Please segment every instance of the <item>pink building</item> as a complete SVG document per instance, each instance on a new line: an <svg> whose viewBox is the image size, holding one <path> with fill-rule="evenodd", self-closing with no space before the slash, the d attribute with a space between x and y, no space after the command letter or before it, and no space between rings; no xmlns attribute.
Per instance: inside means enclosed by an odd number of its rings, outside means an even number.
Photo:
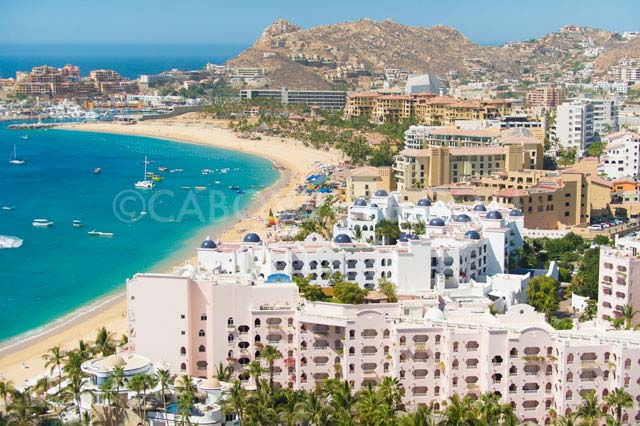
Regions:
<svg viewBox="0 0 640 426"><path fill-rule="evenodd" d="M442 312L431 300L415 298L397 303L347 305L299 300L296 285L284 283L270 284L233 275L198 274L194 267L193 278L185 276L138 274L127 283L131 350L156 361L165 361L170 364L172 372L204 377L212 376L218 363L229 363L241 380L249 380L242 373L243 366L257 357L266 344L275 346L284 357L276 362L275 380L280 384L298 389L313 389L325 378L334 377L352 381L356 389L380 382L383 376L397 377L405 388L405 401L409 406L434 401L437 408L442 408L442 402L455 394L477 397L484 392L498 392L504 401L513 405L520 420L545 421L550 408L562 414L576 411L581 401L580 393L593 389L601 399L615 387L622 387L634 397L634 406L623 411L624 421L640 421L640 336L631 331L606 331L585 323L575 330L563 331L553 329L529 305L515 305L506 314L493 316L480 306Z"/></svg>

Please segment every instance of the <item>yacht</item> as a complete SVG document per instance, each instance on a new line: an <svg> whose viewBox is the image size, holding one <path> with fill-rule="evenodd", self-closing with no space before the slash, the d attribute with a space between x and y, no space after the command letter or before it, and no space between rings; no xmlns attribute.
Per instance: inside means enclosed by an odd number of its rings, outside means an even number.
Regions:
<svg viewBox="0 0 640 426"><path fill-rule="evenodd" d="M47 219L34 219L32 223L33 226L36 227L49 227L53 225L55 223L54 222Z"/></svg>
<svg viewBox="0 0 640 426"><path fill-rule="evenodd" d="M73 227L79 228L84 226L81 221L76 219L75 221L74 219L72 223Z"/></svg>
<svg viewBox="0 0 640 426"><path fill-rule="evenodd" d="M93 172L95 174L101 174L102 171L101 168L97 167L99 168L95 168Z"/></svg>
<svg viewBox="0 0 640 426"><path fill-rule="evenodd" d="M155 185L153 181L147 179L148 175L147 174L147 166L150 162L147 161L147 157L145 155L144 166L144 175L143 180L139 181L135 183L135 187L139 189L152 189Z"/></svg>
<svg viewBox="0 0 640 426"><path fill-rule="evenodd" d="M114 233L110 232L104 232L93 230L88 232L88 235L92 236L109 237L113 237L114 235Z"/></svg>
<svg viewBox="0 0 640 426"><path fill-rule="evenodd" d="M16 237L0 235L0 249L3 248L16 248L20 247L23 243L22 239Z"/></svg>
<svg viewBox="0 0 640 426"><path fill-rule="evenodd" d="M9 163L9 164L14 165L22 165L26 163L26 161L22 159L17 158L16 147L15 143L14 145L14 148L12 156L10 156Z"/></svg>

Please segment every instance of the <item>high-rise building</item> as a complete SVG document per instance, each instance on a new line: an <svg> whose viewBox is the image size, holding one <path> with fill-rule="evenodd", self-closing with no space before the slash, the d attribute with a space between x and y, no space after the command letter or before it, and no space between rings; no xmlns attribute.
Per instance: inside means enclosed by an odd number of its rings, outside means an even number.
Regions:
<svg viewBox="0 0 640 426"><path fill-rule="evenodd" d="M573 148L577 151L578 155L582 155L594 139L594 109L592 104L583 100L573 100L575 101L565 102L557 107L555 134L558 139L560 145L565 148Z"/></svg>
<svg viewBox="0 0 640 426"><path fill-rule="evenodd" d="M564 94L562 89L549 86L545 86L527 92L526 99L528 105L534 107L540 107L545 109L549 109L558 106L562 102Z"/></svg>

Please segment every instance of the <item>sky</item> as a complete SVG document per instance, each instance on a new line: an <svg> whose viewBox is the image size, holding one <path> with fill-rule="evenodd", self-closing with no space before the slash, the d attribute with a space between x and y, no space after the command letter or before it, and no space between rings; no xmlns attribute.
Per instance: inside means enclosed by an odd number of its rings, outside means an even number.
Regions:
<svg viewBox="0 0 640 426"><path fill-rule="evenodd" d="M285 18L305 28L324 24L369 18L380 20L389 18L404 24L423 26L442 24L456 28L472 40L481 44L497 44L536 37L555 31L567 24L590 26L620 32L640 29L640 2L636 0L492 0L383 0L296 0L98 0L0 0L0 44L251 44L271 22L279 18Z"/></svg>

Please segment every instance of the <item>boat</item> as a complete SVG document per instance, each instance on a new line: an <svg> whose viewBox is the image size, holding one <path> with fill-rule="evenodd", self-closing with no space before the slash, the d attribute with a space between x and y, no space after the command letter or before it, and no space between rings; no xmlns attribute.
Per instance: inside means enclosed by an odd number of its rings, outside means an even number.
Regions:
<svg viewBox="0 0 640 426"><path fill-rule="evenodd" d="M13 206L2 206L1 209L5 211L10 211L15 209L15 207Z"/></svg>
<svg viewBox="0 0 640 426"><path fill-rule="evenodd" d="M204 168L206 169L202 169L201 172L202 175L206 175L214 173L214 170L208 169Z"/></svg>
<svg viewBox="0 0 640 426"><path fill-rule="evenodd" d="M7 248L17 248L23 245L23 240L17 237L0 235L0 249Z"/></svg>
<svg viewBox="0 0 640 426"><path fill-rule="evenodd" d="M242 190L238 189L237 191L236 189L236 194L241 195L246 194L246 192Z"/></svg>
<svg viewBox="0 0 640 426"><path fill-rule="evenodd" d="M161 167L163 166L159 167L158 168L159 171L165 171L169 169L166 167Z"/></svg>
<svg viewBox="0 0 640 426"><path fill-rule="evenodd" d="M101 168L97 167L99 168L95 168L93 172L93 174L101 174L102 171Z"/></svg>
<svg viewBox="0 0 640 426"><path fill-rule="evenodd" d="M206 186L195 186L195 189L199 191L202 191L207 189Z"/></svg>
<svg viewBox="0 0 640 426"><path fill-rule="evenodd" d="M218 185L222 182L219 181L218 180L214 181L215 184Z"/></svg>
<svg viewBox="0 0 640 426"><path fill-rule="evenodd" d="M20 137L22 138L20 139L26 140L30 137L28 135L24 135Z"/></svg>
<svg viewBox="0 0 640 426"><path fill-rule="evenodd" d="M109 237L113 237L114 235L114 233L110 232L104 232L93 230L88 232L88 235L92 236Z"/></svg>
<svg viewBox="0 0 640 426"><path fill-rule="evenodd" d="M185 190L189 190L192 188L189 186L182 186L181 189Z"/></svg>
<svg viewBox="0 0 640 426"><path fill-rule="evenodd" d="M143 180L136 182L134 186L139 189L152 189L155 185L153 181L147 179L147 164L149 164L149 160L148 162L146 155L145 157L144 164L144 176Z"/></svg>
<svg viewBox="0 0 640 426"><path fill-rule="evenodd" d="M80 220L73 220L72 224L73 226L74 227L79 228L84 226Z"/></svg>
<svg viewBox="0 0 640 426"><path fill-rule="evenodd" d="M168 170L170 171L170 173L184 172L183 171L183 169L177 168L175 169Z"/></svg>
<svg viewBox="0 0 640 426"><path fill-rule="evenodd" d="M54 222L47 219L34 219L32 223L32 226L37 227L49 227L53 225L55 223Z"/></svg>
<svg viewBox="0 0 640 426"><path fill-rule="evenodd" d="M239 190L240 188L239 186L235 185L230 185L228 188L231 190Z"/></svg>
<svg viewBox="0 0 640 426"><path fill-rule="evenodd" d="M16 145L14 143L14 148L12 156L10 156L9 163L9 164L14 165L22 165L26 163L26 161L17 157L16 149Z"/></svg>
<svg viewBox="0 0 640 426"><path fill-rule="evenodd" d="M158 182L163 180L164 178L162 176L156 175L152 175L151 177L153 181L154 181Z"/></svg>

